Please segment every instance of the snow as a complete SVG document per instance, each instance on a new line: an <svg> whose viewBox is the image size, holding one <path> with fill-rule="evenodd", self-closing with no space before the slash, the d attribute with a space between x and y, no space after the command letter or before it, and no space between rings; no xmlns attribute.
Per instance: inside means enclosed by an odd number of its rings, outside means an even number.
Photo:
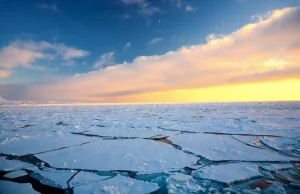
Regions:
<svg viewBox="0 0 300 194"><path fill-rule="evenodd" d="M7 178L11 179L20 177L28 174L27 173L27 172L23 170L18 170L16 171L15 171L5 174L4 177Z"/></svg>
<svg viewBox="0 0 300 194"><path fill-rule="evenodd" d="M30 173L30 176L38 180L43 184L53 186L51 187L55 187L64 189L68 188L68 183L67 183L75 173L76 172L66 171L35 171L34 173Z"/></svg>
<svg viewBox="0 0 300 194"><path fill-rule="evenodd" d="M202 187L198 184L196 179L189 175L185 175L180 173L174 173L176 174L172 175L166 179L167 186L168 192L170 194L179 194L192 193L201 192L199 191L205 192L206 189Z"/></svg>
<svg viewBox="0 0 300 194"><path fill-rule="evenodd" d="M116 176L116 177L109 179L80 186L74 188L74 194L86 194L90 193L105 194L115 194L119 193L126 194L135 194L139 193L140 194L153 192L159 189L158 185L154 183L151 183L137 180L122 176Z"/></svg>
<svg viewBox="0 0 300 194"><path fill-rule="evenodd" d="M32 166L31 164L15 160L8 160L4 159L7 157L0 157L0 171L8 171L21 169L26 168Z"/></svg>
<svg viewBox="0 0 300 194"><path fill-rule="evenodd" d="M172 170L176 170L197 162L198 158L194 156L173 148L172 146L159 142L150 140L138 139L132 139L130 140L102 140L82 145L45 153L36 155L40 159L47 162L53 167L59 168L82 169L88 169L102 171L120 170L150 172L164 172Z"/></svg>
<svg viewBox="0 0 300 194"><path fill-rule="evenodd" d="M39 193L37 192L32 188L31 184L27 183L25 183L21 184L7 181L4 181L0 180L0 193L3 194L35 194Z"/></svg>
<svg viewBox="0 0 300 194"><path fill-rule="evenodd" d="M196 178L203 179L207 179L223 183L230 183L238 181L243 181L256 177L260 177L262 176L258 170L258 168L256 164L252 163L226 163L228 164L224 164L205 166L197 170L192 172L192 176Z"/></svg>
<svg viewBox="0 0 300 194"><path fill-rule="evenodd" d="M110 178L109 176L100 176L93 173L81 171L75 175L69 183L71 187L77 186L85 184L102 180Z"/></svg>
<svg viewBox="0 0 300 194"><path fill-rule="evenodd" d="M233 160L240 161L300 161L300 159L291 157L285 156L273 151L261 149L253 147L246 145L235 139L231 136L224 135L202 134L184 134L171 137L167 138L174 143L182 147L182 149L196 154L210 160L215 161Z"/></svg>
<svg viewBox="0 0 300 194"><path fill-rule="evenodd" d="M294 167L290 164L260 164L262 165L258 165L265 170L270 171L274 171L288 169L292 168Z"/></svg>

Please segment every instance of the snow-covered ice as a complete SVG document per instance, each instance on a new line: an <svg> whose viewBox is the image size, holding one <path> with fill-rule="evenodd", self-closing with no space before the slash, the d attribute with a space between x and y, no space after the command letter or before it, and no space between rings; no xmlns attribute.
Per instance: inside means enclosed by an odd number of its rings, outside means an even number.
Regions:
<svg viewBox="0 0 300 194"><path fill-rule="evenodd" d="M179 133L162 130L157 129L153 130L145 128L144 129L140 128L123 128L123 129L107 127L99 127L101 128L90 130L92 131L85 132L82 134L94 135L104 137L116 137L135 138L149 138L157 136L171 136Z"/></svg>
<svg viewBox="0 0 300 194"><path fill-rule="evenodd" d="M16 170L24 168L34 166L31 164L27 163L16 160L7 160L6 157L0 157L0 171L9 171Z"/></svg>
<svg viewBox="0 0 300 194"><path fill-rule="evenodd" d="M140 139L132 139L130 140L102 140L82 145L45 153L36 155L40 159L47 162L53 167L59 168L82 169L88 169L102 171L120 170L131 171L154 172L164 172L179 169L197 162L198 158L194 156L173 148L173 146L162 143L156 141Z"/></svg>
<svg viewBox="0 0 300 194"><path fill-rule="evenodd" d="M102 180L110 178L109 176L100 176L93 173L81 171L75 175L71 180L69 183L71 187L77 186L85 184Z"/></svg>
<svg viewBox="0 0 300 194"><path fill-rule="evenodd" d="M122 176L116 176L116 177L109 179L80 186L74 188L74 194L87 194L91 193L106 194L112 194L116 193L125 194L135 194L139 193L140 194L153 192L159 189L158 185L154 183L151 183L137 180Z"/></svg>
<svg viewBox="0 0 300 194"><path fill-rule="evenodd" d="M27 172L23 170L19 170L15 171L5 174L4 177L7 178L11 179L16 178L27 175Z"/></svg>
<svg viewBox="0 0 300 194"><path fill-rule="evenodd" d="M16 155L34 154L53 150L61 148L70 146L77 145L91 141L93 141L93 138L89 138L84 136L80 136L71 134L57 133L51 133L53 134L49 134L32 137L26 138L17 138L11 141L1 143L0 149L0 153Z"/></svg>
<svg viewBox="0 0 300 194"><path fill-rule="evenodd" d="M297 193L300 184L298 180L300 155L300 107L300 103L214 103L192 104L168 104L110 105L73 106L68 105L52 106L20 106L0 105L0 180L6 180L27 182L23 184L4 181L7 186L12 185L18 189L30 192L23 186L27 185L31 191L35 192L28 183L32 184L37 191L42 191L51 188L55 191L70 193L90 193L107 193L111 192L130 193L147 193L158 190L162 193L207 192L224 193L233 191L238 193L249 192L255 193L267 192L268 180L285 183L284 188L286 192ZM20 176L26 173L30 176Z"/></svg>
<svg viewBox="0 0 300 194"><path fill-rule="evenodd" d="M284 151L285 153L289 153L292 155L300 157L300 137L290 138L267 138L267 137L261 140L265 145L266 145L276 150L280 151Z"/></svg>
<svg viewBox="0 0 300 194"><path fill-rule="evenodd" d="M174 173L176 174L172 175L166 179L168 192L170 194L180 194L191 193L204 192L207 190L199 184L196 179L195 180L192 176L179 173Z"/></svg>
<svg viewBox="0 0 300 194"><path fill-rule="evenodd" d="M300 161L300 158L294 158L282 155L276 152L270 150L266 150L253 147L246 145L235 139L231 136L224 135L202 134L182 134L173 137L167 138L173 143L182 147L182 149L196 154L210 160L215 161L237 160L238 161Z"/></svg>
<svg viewBox="0 0 300 194"><path fill-rule="evenodd" d="M270 171L275 171L279 170L290 169L294 167L290 164L260 164L262 165L258 165L265 170Z"/></svg>
<svg viewBox="0 0 300 194"><path fill-rule="evenodd" d="M34 173L30 173L30 176L37 179L38 180L43 184L52 186L53 187L61 188L64 189L68 188L68 182L75 173L76 172L66 171L35 171Z"/></svg>
<svg viewBox="0 0 300 194"><path fill-rule="evenodd" d="M244 181L254 177L258 177L262 176L260 172L258 171L258 167L256 164L252 163L229 163L225 164L221 164L217 165L205 166L197 170L192 172L192 176L196 178L205 179L207 179L223 183L230 183L238 181Z"/></svg>

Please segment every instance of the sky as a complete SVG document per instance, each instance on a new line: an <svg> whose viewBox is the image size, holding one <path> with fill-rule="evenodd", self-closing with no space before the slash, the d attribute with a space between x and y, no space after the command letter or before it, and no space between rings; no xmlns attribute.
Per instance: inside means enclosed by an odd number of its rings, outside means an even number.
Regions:
<svg viewBox="0 0 300 194"><path fill-rule="evenodd" d="M260 101L300 100L300 0L294 0L173 0L92 0L80 1L0 0L0 62L0 96L9 100L23 100L41 103L52 103L159 102Z"/></svg>

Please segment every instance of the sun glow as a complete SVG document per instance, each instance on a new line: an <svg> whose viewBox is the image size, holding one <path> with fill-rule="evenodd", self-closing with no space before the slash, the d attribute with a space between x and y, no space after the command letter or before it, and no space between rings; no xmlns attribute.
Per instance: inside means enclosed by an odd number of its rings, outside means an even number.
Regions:
<svg viewBox="0 0 300 194"><path fill-rule="evenodd" d="M175 90L163 92L150 93L133 96L126 97L123 101L130 102L222 102L255 101L296 101L300 100L300 79L293 79L291 80L287 80L270 82L260 83L254 83L234 85L213 87L207 88L191 89Z"/></svg>

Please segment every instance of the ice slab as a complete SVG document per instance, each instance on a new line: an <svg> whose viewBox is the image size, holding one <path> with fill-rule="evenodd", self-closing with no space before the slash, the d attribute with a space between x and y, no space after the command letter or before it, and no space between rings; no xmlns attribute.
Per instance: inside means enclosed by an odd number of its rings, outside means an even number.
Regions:
<svg viewBox="0 0 300 194"><path fill-rule="evenodd" d="M283 138L285 137L279 138L271 138L265 137L265 138L261 140L264 144L276 150L281 151L285 151L292 154L293 155L300 157L300 138Z"/></svg>
<svg viewBox="0 0 300 194"><path fill-rule="evenodd" d="M69 183L70 186L73 187L85 184L102 180L110 178L109 176L100 176L93 173L81 171L79 173L75 175Z"/></svg>
<svg viewBox="0 0 300 194"><path fill-rule="evenodd" d="M0 171L9 171L14 170L21 169L33 166L34 165L32 165L28 163L23 162L15 160L8 160L4 159L7 157L0 157Z"/></svg>
<svg viewBox="0 0 300 194"><path fill-rule="evenodd" d="M290 164L260 164L262 165L258 165L265 170L270 171L274 171L288 169L292 168L294 167Z"/></svg>
<svg viewBox="0 0 300 194"><path fill-rule="evenodd" d="M226 163L228 164L224 164L205 166L197 170L192 172L192 176L196 178L213 180L218 182L225 183L232 183L238 181L243 181L256 177L260 177L262 176L258 169L257 165L253 163Z"/></svg>
<svg viewBox="0 0 300 194"><path fill-rule="evenodd" d="M37 171L33 173L28 174L32 177L38 180L43 184L59 188L64 189L68 188L68 183L67 183L75 173L76 172L66 171Z"/></svg>
<svg viewBox="0 0 300 194"><path fill-rule="evenodd" d="M100 128L89 131L84 133L85 134L101 136L106 137L119 137L132 138L130 137L137 138L148 138L156 136L170 136L179 133L162 130L157 129L137 128L121 128L103 127L105 128Z"/></svg>
<svg viewBox="0 0 300 194"><path fill-rule="evenodd" d="M76 187L73 189L74 193L75 194L87 194L91 193L104 194L115 194L119 193L126 194L137 194L150 193L155 191L159 189L158 185L155 183L151 183L133 179L127 177L121 176L116 176L116 177L109 179L88 184Z"/></svg>
<svg viewBox="0 0 300 194"><path fill-rule="evenodd" d="M80 169L88 169L101 171L120 170L134 171L151 172L163 172L172 170L176 170L195 163L199 159L194 156L175 149L170 145L151 140L137 139L132 139L130 140L102 140L82 145L45 153L36 155L41 160L45 161L53 167L61 168Z"/></svg>
<svg viewBox="0 0 300 194"><path fill-rule="evenodd" d="M166 179L167 186L168 192L170 194L177 194L196 193L201 191L205 193L206 189L200 186L197 182L197 180L192 177L192 176L179 173L174 173L176 174L172 175Z"/></svg>
<svg viewBox="0 0 300 194"><path fill-rule="evenodd" d="M25 183L21 184L7 181L0 181L0 193L3 194L38 194L38 192L37 192L32 188L31 184L27 183Z"/></svg>
<svg viewBox="0 0 300 194"><path fill-rule="evenodd" d="M12 179L27 175L27 172L23 170L18 170L16 171L15 171L5 174L4 177L7 178Z"/></svg>
<svg viewBox="0 0 300 194"><path fill-rule="evenodd" d="M171 137L167 138L174 143L182 147L182 149L196 154L204 157L207 159L215 161L233 160L242 161L300 161L300 158L294 158L282 155L274 151L252 147L245 144L235 139L231 136L224 135L202 134L184 134Z"/></svg>
<svg viewBox="0 0 300 194"><path fill-rule="evenodd" d="M95 139L95 138L88 137L66 133L51 133L53 134L48 134L26 138L17 138L13 141L9 141L5 143L2 143L0 147L0 153L16 155L22 155L38 153L53 150L64 147L69 146L76 145L91 141Z"/></svg>
<svg viewBox="0 0 300 194"><path fill-rule="evenodd" d="M274 183L275 184L270 185L270 186L263 190L262 194L286 194L286 192L282 185Z"/></svg>
<svg viewBox="0 0 300 194"><path fill-rule="evenodd" d="M240 141L246 144L251 146L258 147L258 148L261 147L262 143L261 145L260 138L256 136L249 136L237 135L233 135L233 137L239 141Z"/></svg>

